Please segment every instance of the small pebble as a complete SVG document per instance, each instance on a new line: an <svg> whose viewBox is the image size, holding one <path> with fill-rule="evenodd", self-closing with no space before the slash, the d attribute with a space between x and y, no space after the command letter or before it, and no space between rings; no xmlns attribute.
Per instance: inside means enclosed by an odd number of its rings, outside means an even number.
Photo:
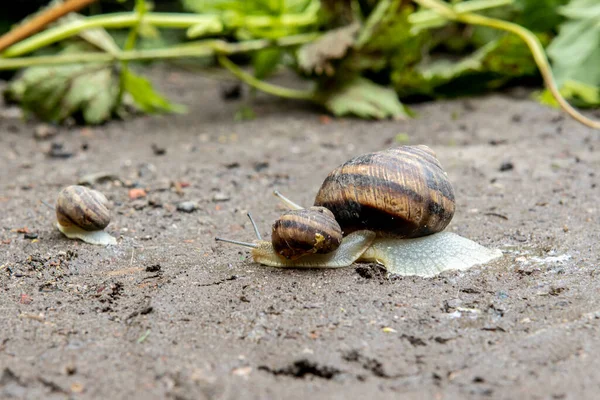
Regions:
<svg viewBox="0 0 600 400"><path fill-rule="evenodd" d="M154 264L156 265L147 266L145 270L147 272L157 272L161 270L161 268L160 264Z"/></svg>
<svg viewBox="0 0 600 400"><path fill-rule="evenodd" d="M53 142L50 149L48 155L53 158L69 158L73 156L73 153L65 149L64 150L64 145L61 143Z"/></svg>
<svg viewBox="0 0 600 400"><path fill-rule="evenodd" d="M177 205L177 210L180 211L190 213L196 210L198 207L197 203L193 201L185 201L178 204Z"/></svg>
<svg viewBox="0 0 600 400"><path fill-rule="evenodd" d="M38 238L38 234L37 233L27 232L28 233L24 233L24 238L27 239L36 239Z"/></svg>
<svg viewBox="0 0 600 400"><path fill-rule="evenodd" d="M500 167L499 170L503 172L506 171L513 170L514 168L514 164L511 162L503 162Z"/></svg>
<svg viewBox="0 0 600 400"><path fill-rule="evenodd" d="M213 202L221 202L228 201L230 200L230 196L224 193L218 192L219 193L215 193L212 199Z"/></svg>
<svg viewBox="0 0 600 400"><path fill-rule="evenodd" d="M154 155L160 156L161 155L165 155L166 153L166 148L158 146L159 145L153 144L151 145Z"/></svg>
<svg viewBox="0 0 600 400"><path fill-rule="evenodd" d="M129 190L128 195L131 200L133 200L144 197L147 195L145 190L143 189L135 188Z"/></svg>
<svg viewBox="0 0 600 400"><path fill-rule="evenodd" d="M269 167L269 163L265 161L261 162L256 162L253 167L256 172L260 172L268 168Z"/></svg>
<svg viewBox="0 0 600 400"><path fill-rule="evenodd" d="M54 127L50 125L46 124L40 124L35 127L34 132L34 138L38 140L44 140L49 139L55 136L58 132L58 130Z"/></svg>

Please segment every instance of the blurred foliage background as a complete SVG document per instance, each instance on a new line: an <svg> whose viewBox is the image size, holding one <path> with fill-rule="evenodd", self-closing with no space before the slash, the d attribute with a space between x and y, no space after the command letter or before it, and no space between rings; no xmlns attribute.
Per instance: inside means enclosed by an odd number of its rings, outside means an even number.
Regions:
<svg viewBox="0 0 600 400"><path fill-rule="evenodd" d="M160 61L189 60L201 68L218 65L255 89L284 97L313 101L336 115L353 115L365 118L407 118L411 113L406 105L416 101L477 94L514 85L527 85L538 89L534 94L538 100L553 106L559 104L575 117L577 112L568 110L559 93L579 107L599 107L600 100L600 2L596 0L336 0L128 0L101 0L52 23L47 29L7 48L0 55L0 76L11 81L5 93L6 99L48 121L61 122L74 116L89 124L100 123L114 117L125 118L133 112L184 112L186 108L172 103L154 89L137 64ZM69 1L24 0L16 3L0 15L0 33L8 32L17 24L25 25L31 16ZM298 90L274 85L267 80L279 68L289 68L307 81L307 90ZM552 63L556 86L548 68L545 52ZM544 80L550 91L543 89Z"/></svg>

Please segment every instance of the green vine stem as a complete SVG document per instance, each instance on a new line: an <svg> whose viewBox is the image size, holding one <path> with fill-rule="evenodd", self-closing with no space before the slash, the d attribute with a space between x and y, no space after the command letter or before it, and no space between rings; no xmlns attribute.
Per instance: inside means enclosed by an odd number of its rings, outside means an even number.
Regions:
<svg viewBox="0 0 600 400"><path fill-rule="evenodd" d="M242 81L251 86L266 93L285 98L291 99L316 101L316 97L314 92L309 90L299 90L287 88L265 82L258 79L252 75L244 71L224 55L219 53L218 60L221 65L227 69L235 76Z"/></svg>
<svg viewBox="0 0 600 400"><path fill-rule="evenodd" d="M442 16L438 12L429 9L413 12L408 16L408 20L415 30L425 29L440 26L446 23L447 19ZM482 11L488 9L514 4L514 0L470 0L464 2L456 3L453 7L453 11L460 14L464 13Z"/></svg>
<svg viewBox="0 0 600 400"><path fill-rule="evenodd" d="M320 37L320 33L309 33L284 37L272 40L260 39L235 43L231 43L221 40L202 40L162 49L135 50L123 51L113 54L98 52L78 53L49 56L40 56L16 58L0 58L0 70L6 70L45 65L56 65L78 63L109 63L119 61L133 61L167 59L187 57L206 57L221 54L228 55L260 50L272 47L288 47L302 45L313 41Z"/></svg>
<svg viewBox="0 0 600 400"><path fill-rule="evenodd" d="M213 25L217 23L226 22L225 27L231 29L242 27L263 28L271 26L275 20L279 25L297 27L313 25L318 21L312 10L307 14L295 14L283 15L278 17L262 16L232 17L223 22L221 15L206 15L175 13L154 13L148 12L143 15L143 22L156 27L176 29L187 29L193 26L202 25ZM77 34L85 30L96 28L115 29L130 28L140 23L140 13L134 12L117 13L88 17L82 20L74 21L49 29L13 45L4 51L1 55L6 58L11 57L16 57L24 55Z"/></svg>
<svg viewBox="0 0 600 400"><path fill-rule="evenodd" d="M542 45L538 39L532 32L521 26L513 23L470 13L458 13L451 7L438 0L413 0L422 6L429 8L437 12L444 17L453 20L473 25L480 25L510 32L518 36L527 44L540 71L547 88L564 111L577 121L589 127L596 129L600 129L600 121L596 121L588 118L580 113L567 102L562 96L554 79L549 62Z"/></svg>

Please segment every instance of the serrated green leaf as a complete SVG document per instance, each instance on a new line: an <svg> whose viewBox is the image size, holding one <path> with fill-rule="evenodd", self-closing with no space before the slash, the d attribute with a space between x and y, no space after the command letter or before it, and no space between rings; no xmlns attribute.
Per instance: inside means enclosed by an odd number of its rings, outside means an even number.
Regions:
<svg viewBox="0 0 600 400"><path fill-rule="evenodd" d="M600 86L600 3L596 0L572 0L569 4L559 9L560 14L570 18L560 26L558 35L547 48L548 55L552 61L554 73L557 82L561 87L568 80L577 81L590 86L596 87Z"/></svg>
<svg viewBox="0 0 600 400"><path fill-rule="evenodd" d="M123 87L126 92L130 94L136 106L146 113L154 113L168 111L166 112L182 113L186 110L184 106L172 103L166 98L156 91L149 80L141 76L137 75L129 69L123 73Z"/></svg>
<svg viewBox="0 0 600 400"><path fill-rule="evenodd" d="M85 65L71 65L48 67L34 67L26 69L21 76L12 82L7 89L9 95L12 99L21 103L22 107L43 119L58 123L75 114L80 112L87 124L97 124L106 121L111 115L117 104L118 92L118 76L110 65L101 65L87 64Z"/></svg>
<svg viewBox="0 0 600 400"><path fill-rule="evenodd" d="M354 115L363 118L368 118L381 119L391 117L397 119L405 119L408 115L407 111L398 99L397 95L391 88L387 88L376 84L369 80L361 77L356 77L338 89L329 93L324 103L327 109L337 116Z"/></svg>
<svg viewBox="0 0 600 400"><path fill-rule="evenodd" d="M401 97L417 95L424 95L434 97L441 97L474 93L501 86L512 78L537 75L537 67L527 46L517 37L513 35L505 35L499 39L492 41L471 54L458 60L454 58L440 58L423 61L413 68L394 70L392 74L392 80L396 89Z"/></svg>

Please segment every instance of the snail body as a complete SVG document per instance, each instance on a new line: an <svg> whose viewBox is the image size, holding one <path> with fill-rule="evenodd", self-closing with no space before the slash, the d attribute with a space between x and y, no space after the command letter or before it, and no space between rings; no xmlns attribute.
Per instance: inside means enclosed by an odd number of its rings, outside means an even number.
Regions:
<svg viewBox="0 0 600 400"><path fill-rule="evenodd" d="M488 249L468 239L453 233L443 231L452 219L455 209L454 190L431 148L422 146L402 146L355 157L333 170L326 178L316 196L314 205L330 210L343 231L344 237L339 247L327 254L306 254L293 259L287 258L278 253L273 243L261 240L252 244L236 242L251 247L254 261L268 266L283 267L335 268L348 266L355 262L376 262L385 266L389 273L400 275L432 276L450 269L466 269L502 256L501 250ZM275 192L289 208L299 210L303 208Z"/></svg>
<svg viewBox="0 0 600 400"><path fill-rule="evenodd" d="M65 188L59 193L56 205L57 228L66 236L73 239L79 239L91 244L103 245L116 244L116 238L115 238L103 230L110 222L110 213L108 200L101 192L78 185L72 185Z"/></svg>

